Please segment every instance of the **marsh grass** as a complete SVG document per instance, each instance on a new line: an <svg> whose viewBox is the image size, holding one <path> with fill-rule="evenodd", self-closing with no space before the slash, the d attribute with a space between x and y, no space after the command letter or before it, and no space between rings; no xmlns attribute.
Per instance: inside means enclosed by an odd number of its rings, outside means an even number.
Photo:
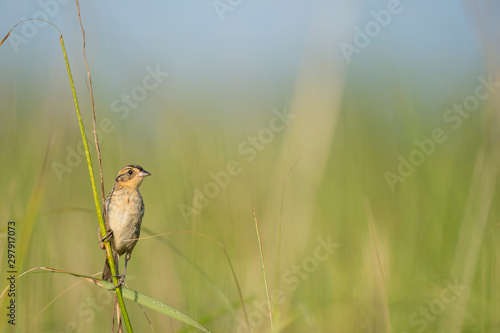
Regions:
<svg viewBox="0 0 500 333"><path fill-rule="evenodd" d="M399 155L407 155L414 147L414 140L426 137L433 128L444 125L438 120L448 105L428 111L426 97L408 88L416 85L410 77L405 80L392 73L382 85L389 103L380 106L381 97L366 92L355 72L347 73L333 99L316 100L308 95L323 84L306 68L296 92L290 97L290 111L301 115L249 164L234 149L242 140L258 131L269 117L269 110L234 116L234 123L198 112L212 106L194 102L190 107L152 105L161 111L153 118L133 113L126 123L104 108L100 115L112 118L118 129L102 143L104 177L110 180L122 165L137 161L153 173L154 181L142 184L141 191L147 205L143 233L129 266L128 286L193 316L214 332L233 332L246 321L233 274L219 247L188 234L159 235L183 229L209 236L222 244L231 259L253 332L270 332L266 317L269 299L261 278L262 258L255 240L255 225L249 208L253 198L258 216L266 271L271 288L284 291L284 302L272 305L276 332L416 332L420 327L410 318L439 300L448 280L455 280L468 288L431 321L425 321L425 332L497 332L500 319L499 223L500 219L497 140L496 132L489 126L496 103L484 103L458 130L448 132L449 138L392 193L382 174L397 169ZM102 269L102 253L96 241L94 204L84 161L59 181L52 168L53 161L64 161L67 147L76 147L80 141L69 94L54 100L49 92L67 90L65 74L54 66L49 86L16 85L13 89L24 91L11 96L1 91L2 122L7 123L0 134L0 152L12 170L1 173L0 191L5 199L0 202L0 221L16 220L18 227L18 258L22 272L41 265L91 275ZM70 332L72 327L91 332L110 327L113 303L93 285L62 274L27 274L18 280L18 332ZM177 204L193 202L193 190L210 181L209 172L219 170L234 157L242 163L242 171L208 206L185 222ZM330 236L340 247L303 278L290 272L314 255L318 237ZM184 324L154 311L146 310L156 331L188 331ZM128 310L136 331L148 332L149 324L138 307L128 301ZM283 195L283 186L290 168L300 155L302 159L290 175ZM2 241L0 263L4 282L5 248ZM92 127L89 114L82 115L86 129ZM2 319L0 330L7 331L12 328ZM134 126L139 118L149 126ZM462 92L450 100L464 100ZM297 277L297 285L284 277ZM33 99L41 92L48 98ZM1 307L5 308L6 297L1 297Z"/></svg>
<svg viewBox="0 0 500 333"><path fill-rule="evenodd" d="M116 315L118 330L122 331L121 323L123 322L128 332L133 332L129 316L124 304L122 292L126 292L124 296L139 304L141 311L143 305L164 314L168 315L205 332L210 332L195 320L181 312L155 299L120 286L113 291L117 299ZM101 210L95 181L92 161L75 88L62 33L57 27L48 21L39 19L27 19L16 24L0 42L0 47L16 27L26 21L37 20L47 23L56 29L60 34L59 38L64 58L76 112L88 169L90 177L96 211L99 223L99 228L103 238L106 234L108 229L104 220L107 212ZM17 254L24 258L28 244L32 244L33 227L35 218L35 214L38 209L41 197L40 191L43 186L44 175L47 170L47 155L45 155L41 173L36 182L35 189L28 204L27 213L23 225L24 232L20 236L21 245ZM104 199L104 186L100 150L99 144L96 132L96 116L91 77L85 54L85 33L81 19L79 4L77 0L78 16L83 36L83 56L88 75L88 84L92 108L93 130L100 174L103 201ZM112 276L112 283L71 272L41 267L42 271L60 272L91 281L95 284L105 288L109 291L118 281L112 253L109 242L103 242L109 263ZM0 296L6 296L7 287ZM22 267L22 259L16 264ZM149 319L145 313L144 314L151 327ZM115 321L113 317L113 331ZM29 271L22 273L20 277ZM8 289L10 295L12 290ZM241 292L238 287L238 289L241 297ZM14 301L14 296L10 296Z"/></svg>
<svg viewBox="0 0 500 333"><path fill-rule="evenodd" d="M489 206L484 228L474 216L464 217L473 178L475 160L479 146L475 136L481 134L475 118L429 159L393 194L383 180L383 172L397 165L397 155L403 153L388 140L402 140L406 138L386 134L393 129L388 125L369 122L368 106L354 118L346 104L339 118L339 126L322 181L317 194L310 236L304 235L304 249L297 249L288 236L301 221L294 213L300 203L290 199L289 192L301 192L300 183L289 181L285 195L280 263L281 276L276 277L273 271L277 221L282 200L270 197L268 183L283 185L286 170L271 173L280 145L270 145L256 163L249 166L190 223L185 223L176 205L190 198L191 190L208 179L208 172L225 163L230 154L218 156L205 167L201 158L196 165L182 164L184 152L218 148L216 141L209 144L183 139L182 131L166 134L168 140L159 140L158 147L146 148L159 151L164 147L168 154L138 154L144 145L132 142L128 145L134 156L121 153L110 140L104 145L105 177L111 178L117 168L132 158L148 166L156 179L155 183L145 183L141 190L147 206L142 237L189 228L219 239L232 259L249 315L255 320L259 313L254 304L266 300L260 272L260 262L251 215L248 208L253 197L257 212L266 206L272 219L259 219L262 247L271 251L265 254L269 282L278 279L278 287L286 293L286 302L278 305L279 319L276 329L283 332L330 331L360 332L375 327L377 313L389 311L392 332L415 331L408 318L438 296L444 286L442 281L456 277L463 283L459 265L455 274L452 268L466 257L456 251L467 251L460 244L480 244L476 257L468 257L467 261L477 264L467 300L450 304L426 331L448 332L446 321L456 323L460 319L469 331L495 330L498 305L498 229L494 229L484 238L478 238L475 228L488 231L498 224L500 212L497 204ZM44 145L51 145L48 160L59 160L67 142L77 145L78 139L64 131L54 133L60 140L38 142L47 134L33 122L23 140L25 146L40 147L29 152L10 146L2 139L2 152L11 160L23 161L17 171L1 182L2 192L8 194L0 210L3 220L17 219L19 236L29 230L31 243L26 245L23 270L42 265L77 272L97 272L102 269L102 254L96 242L94 218L87 174L83 164L59 182L51 169L44 173L38 206L28 205L34 195L45 153ZM203 318L212 331L233 330L244 317L230 271L218 248L197 240L196 251L192 253L193 236L174 234L167 237L140 240L130 263L128 287L156 297L181 311ZM86 306L88 298L100 300L94 286L78 284L53 302L32 324L29 331L36 332L51 326L64 332L67 324L74 322L86 331L109 326L112 313L111 303L98 302L97 310ZM22 332L31 323L21 318L33 318L61 292L75 283L75 278L36 274L19 279L18 315L21 319L17 328ZM283 278L284 273L314 253L315 238L322 235L328 235L342 245L294 290ZM363 198L369 198L378 241L380 259L384 266L385 293L381 295L369 228ZM170 331L183 330L182 325L146 309L154 327ZM128 306L135 330L147 331L149 326L139 310ZM33 231L24 228L24 214L33 216ZM6 135L15 137L14 128L26 125L15 121ZM220 140L239 143L231 133ZM148 142L155 141L154 133L142 133ZM190 115L176 125L189 127ZM263 322L255 331L266 331L269 326ZM498 179L488 185L498 188ZM125 134L118 130L116 136L126 138ZM222 130L212 123L211 131ZM498 193L494 192L493 202L498 201ZM26 207L35 207L29 215ZM208 130L199 124L201 133ZM373 304L386 304L377 309ZM31 112L35 119L42 116ZM172 144L178 149L166 149ZM429 128L420 128L422 134Z"/></svg>

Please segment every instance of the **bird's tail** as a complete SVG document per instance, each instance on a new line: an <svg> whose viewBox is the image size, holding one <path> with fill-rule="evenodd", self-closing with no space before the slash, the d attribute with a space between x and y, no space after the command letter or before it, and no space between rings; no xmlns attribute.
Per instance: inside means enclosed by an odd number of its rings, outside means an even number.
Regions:
<svg viewBox="0 0 500 333"><path fill-rule="evenodd" d="M103 270L102 279L106 281L112 281L112 274L110 268L109 262L107 258L105 260L105 265ZM118 275L119 270L118 265L118 259L119 257L117 253L113 253L113 258L115 266L115 269Z"/></svg>

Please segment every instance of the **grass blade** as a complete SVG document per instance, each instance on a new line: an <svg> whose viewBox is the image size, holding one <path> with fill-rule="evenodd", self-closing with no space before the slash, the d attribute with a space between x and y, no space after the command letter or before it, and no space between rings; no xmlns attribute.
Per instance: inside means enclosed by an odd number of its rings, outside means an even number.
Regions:
<svg viewBox="0 0 500 333"><path fill-rule="evenodd" d="M88 168L89 172L94 199L100 230L103 238L107 233L100 205L96 187L90 152L81 115L78 102L73 80L68 58L62 34L59 28L50 22L42 19L33 18L24 20L17 23L0 42L0 46L2 45L16 27L23 22L33 20L46 22L56 29L60 35L60 42L64 58L72 93L78 120ZM134 333L126 310L121 291L121 288L117 288L116 292L119 304L125 324L129 333ZM105 242L106 255L110 264L110 269L113 276L113 282L115 286L119 280L115 277L117 274L109 243Z"/></svg>
<svg viewBox="0 0 500 333"><path fill-rule="evenodd" d="M85 152L92 188L93 194L101 235L104 237L107 233L99 201L93 170L90 152L85 132L77 98L73 80L67 55L62 34L60 36L60 41L63 52L74 101L78 120ZM121 310L123 319L129 333L134 333L128 316L122 296L121 287L116 289L117 298ZM110 248L109 242L104 242L106 253L113 278L113 284L118 285L117 273L112 256L111 246Z"/></svg>
<svg viewBox="0 0 500 333"><path fill-rule="evenodd" d="M264 260L261 241L258 227L258 223L256 215L255 210L252 203L252 209L255 226L258 243L259 247L259 251L262 270L266 294L267 303L268 307L270 324L271 328L271 332L274 332L274 329L272 313L270 298L269 290L267 280L267 276L265 268Z"/></svg>
<svg viewBox="0 0 500 333"><path fill-rule="evenodd" d="M168 316L186 324L187 324L204 332L210 333L210 331L194 319L180 311L156 299L133 290L123 287L122 288L122 293L123 297L128 299L141 305ZM40 267L41 270L49 272L66 274L81 278L100 287L108 290L113 287L113 283L89 276L46 267ZM114 290L109 292L115 292Z"/></svg>

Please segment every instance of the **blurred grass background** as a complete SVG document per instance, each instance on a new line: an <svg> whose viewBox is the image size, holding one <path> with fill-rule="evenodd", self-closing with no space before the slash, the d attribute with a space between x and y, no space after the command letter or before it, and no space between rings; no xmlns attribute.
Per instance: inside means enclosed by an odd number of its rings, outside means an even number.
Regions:
<svg viewBox="0 0 500 333"><path fill-rule="evenodd" d="M442 119L446 111L475 93L479 76L498 80L498 24L492 19L499 8L494 2L403 2L403 11L348 64L339 49L341 41L353 42L354 26L362 27L371 20L370 11L388 7L383 1L289 3L277 2L243 2L221 20L210 2L198 11L183 4L144 5L126 3L119 9L95 2L82 3L82 17L87 33L87 54L93 78L98 120L108 119L101 142L106 194L118 170L126 164L138 163L154 175L140 186L146 205L142 237L183 230L201 233L222 242L234 265L253 332L269 332L260 262L251 208L253 202L259 223L270 289L282 292L273 312L276 331L287 332L494 332L500 330L498 269L500 208L498 204L498 93L497 89L455 130ZM17 51L6 43L0 49L0 151L3 163L0 179L1 260L2 280L6 283L6 221L16 220L18 273L42 265L84 274L100 273L105 258L97 243L96 222L87 168L72 152L78 152L80 136L57 34L46 26ZM178 233L140 241L132 256L127 276L128 287L156 298L204 322L213 332L243 332L244 316L230 268L220 248L204 238ZM17 281L17 320L15 329L5 322L6 295L2 297L1 330L20 332L90 332L110 330L113 300L99 288L71 277L45 273L26 275ZM53 21L63 30L87 132L91 134L91 117L81 53L81 37L74 4L52 4ZM417 147L414 141L428 139L435 128L442 128L448 138L392 192L383 174L398 171L399 156L407 158ZM185 219L178 205L193 206L195 189L201 190L234 159L242 169L197 213ZM276 110L295 116L282 132L274 132L251 159L238 148L269 127ZM123 117L115 105L125 106L121 98L143 84L150 68L170 73ZM20 18L45 10L39 3L27 1L0 6L1 34L5 34ZM147 310L156 332L180 331L184 325ZM140 332L150 331L148 322L135 303L126 302L134 329ZM337 244L324 261L318 254L319 239ZM58 176L55 165L69 163L69 171ZM281 247L277 248L278 224L281 219Z"/></svg>

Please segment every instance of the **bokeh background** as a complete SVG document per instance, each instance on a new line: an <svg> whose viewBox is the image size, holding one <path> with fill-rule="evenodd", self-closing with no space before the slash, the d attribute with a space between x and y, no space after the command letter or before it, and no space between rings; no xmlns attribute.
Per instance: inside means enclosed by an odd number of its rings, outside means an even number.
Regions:
<svg viewBox="0 0 500 333"><path fill-rule="evenodd" d="M86 51L93 82L106 194L119 168L129 163L139 164L153 174L140 188L147 207L141 236L159 236L140 240L133 254L126 277L129 287L158 299L196 318L213 332L272 332L252 208L258 221L271 302L274 332L498 332L500 328L500 249L499 162L499 99L500 5L495 1L407 1L326 1L207 1L103 2L91 0L80 3L86 35ZM87 167L81 151L81 139L57 31L41 21L21 23L0 48L0 211L2 288L7 285L7 221L16 221L16 264L19 273L41 265L89 275L102 271L104 256L97 243L97 223ZM34 272L18 279L16 327L6 324L7 294L1 296L1 332L99 332L111 330L112 300L108 292L72 276ZM59 0L30 1L0 2L0 38L23 18L47 18L62 31L89 140L93 147L91 113L82 48L82 37L75 2ZM180 322L146 309L155 332L190 331ZM154 331L138 305L127 301L133 327L138 332ZM220 246L207 238L175 231L189 231L205 235L223 245L233 265L244 300L247 322L229 264ZM98 178L96 154L92 148L94 167Z"/></svg>

